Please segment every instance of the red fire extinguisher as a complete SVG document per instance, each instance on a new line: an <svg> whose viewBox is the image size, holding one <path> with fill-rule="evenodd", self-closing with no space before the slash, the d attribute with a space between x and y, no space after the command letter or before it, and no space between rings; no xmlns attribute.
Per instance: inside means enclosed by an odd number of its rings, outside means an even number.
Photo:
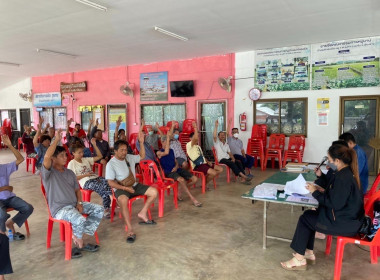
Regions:
<svg viewBox="0 0 380 280"><path fill-rule="evenodd" d="M246 131L247 129L247 117L246 113L243 113L239 115L239 119L240 129L242 131Z"/></svg>

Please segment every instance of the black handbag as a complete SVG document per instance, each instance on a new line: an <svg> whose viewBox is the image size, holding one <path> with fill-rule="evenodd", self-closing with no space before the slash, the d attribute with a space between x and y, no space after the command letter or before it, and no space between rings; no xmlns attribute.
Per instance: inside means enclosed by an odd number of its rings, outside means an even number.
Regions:
<svg viewBox="0 0 380 280"><path fill-rule="evenodd" d="M364 216L363 222L361 226L358 231L359 234L364 236L363 237L363 238L370 234L372 226L372 219L368 216Z"/></svg>
<svg viewBox="0 0 380 280"><path fill-rule="evenodd" d="M200 154L197 159L193 160L190 157L190 160L195 164L193 165L198 166L204 163L205 163L204 160L203 154L202 153L200 149L199 148L198 146L199 155Z"/></svg>

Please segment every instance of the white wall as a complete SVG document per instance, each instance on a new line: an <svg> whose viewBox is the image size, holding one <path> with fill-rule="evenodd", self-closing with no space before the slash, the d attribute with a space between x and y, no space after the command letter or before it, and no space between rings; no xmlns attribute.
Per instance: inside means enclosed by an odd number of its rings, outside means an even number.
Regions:
<svg viewBox="0 0 380 280"><path fill-rule="evenodd" d="M18 131L23 124L20 124L20 109L25 109L30 108L32 113L32 103L27 101L22 100L19 96L19 93L28 93L31 88L31 78L26 78L6 87L0 89L0 110L5 109L16 109ZM32 114L31 116L32 119Z"/></svg>
<svg viewBox="0 0 380 280"><path fill-rule="evenodd" d="M307 135L305 152L303 161L308 162L319 162L326 152L332 141L336 140L340 133L339 123L340 107L340 96L380 95L380 87L368 87L366 88L335 89L327 90L289 91L287 92L266 92L262 93L262 99L293 98L308 98L308 112ZM239 80L239 78L250 77L254 77L254 67L255 63L254 59L255 51L244 52L236 53L235 62L235 78L237 79L235 82L235 116L234 120L235 126L238 126L239 118L239 114L246 112L248 121L248 128L246 132L240 132L240 136L245 145L250 137L253 124L253 104L248 97L248 91L254 87L254 79ZM330 98L330 111L328 115L328 126L317 126L317 116L316 112L317 98Z"/></svg>

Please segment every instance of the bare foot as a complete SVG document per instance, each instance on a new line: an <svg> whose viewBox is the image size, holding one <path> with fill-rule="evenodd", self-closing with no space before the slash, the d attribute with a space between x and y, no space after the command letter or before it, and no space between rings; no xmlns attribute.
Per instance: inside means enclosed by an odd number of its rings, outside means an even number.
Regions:
<svg viewBox="0 0 380 280"><path fill-rule="evenodd" d="M15 232L14 223L12 219L10 219L6 222L6 226L9 230L10 228L14 234Z"/></svg>
<svg viewBox="0 0 380 280"><path fill-rule="evenodd" d="M139 214L138 212L138 216L137 214L138 218L139 218L143 221L145 222L148 221L148 218L146 213L144 213L140 212Z"/></svg>
<svg viewBox="0 0 380 280"><path fill-rule="evenodd" d="M83 248L83 239L81 239L77 237L74 235L73 234L73 238L72 236L74 244L80 248Z"/></svg>

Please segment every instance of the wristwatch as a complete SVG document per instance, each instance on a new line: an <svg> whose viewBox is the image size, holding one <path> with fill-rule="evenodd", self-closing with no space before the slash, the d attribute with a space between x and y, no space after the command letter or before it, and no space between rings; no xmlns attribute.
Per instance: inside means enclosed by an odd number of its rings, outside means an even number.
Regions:
<svg viewBox="0 0 380 280"><path fill-rule="evenodd" d="M77 202L77 204L83 205L83 202Z"/></svg>

